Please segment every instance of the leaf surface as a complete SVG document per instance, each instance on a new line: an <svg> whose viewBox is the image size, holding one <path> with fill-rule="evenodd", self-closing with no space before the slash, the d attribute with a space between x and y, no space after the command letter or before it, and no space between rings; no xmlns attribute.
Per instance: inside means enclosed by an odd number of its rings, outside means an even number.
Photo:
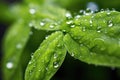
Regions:
<svg viewBox="0 0 120 80"><path fill-rule="evenodd" d="M66 47L71 54L72 56L73 54L77 56L74 56L74 57L88 63L90 63L98 65L102 65L114 67L119 67L120 65L119 59L120 57L120 43L119 45L120 39L120 13L115 11L105 11L94 14L84 15L76 19L76 17L73 21L73 23L75 26L70 29L69 35L67 35L64 39L66 46Z"/></svg>
<svg viewBox="0 0 120 80"><path fill-rule="evenodd" d="M22 73L18 67L19 66L21 66L21 67L19 68L23 67L21 65L20 63L20 60L22 52L24 48L29 37L30 29L30 27L26 26L25 25L23 20L21 20L12 25L12 27L8 30L6 36L5 34L4 42L4 46L3 50L5 54L4 53L3 60L3 66L4 80L9 80L14 78L17 77L13 75L16 74L16 75L20 73Z"/></svg>
<svg viewBox="0 0 120 80"><path fill-rule="evenodd" d="M25 80L49 80L55 73L58 69L62 63L65 57L66 53L66 49L64 48L63 41L63 34L60 32L56 32L52 34L47 38L47 39L43 41L39 48L37 49L33 55L31 60L30 61L26 70L25 76Z"/></svg>

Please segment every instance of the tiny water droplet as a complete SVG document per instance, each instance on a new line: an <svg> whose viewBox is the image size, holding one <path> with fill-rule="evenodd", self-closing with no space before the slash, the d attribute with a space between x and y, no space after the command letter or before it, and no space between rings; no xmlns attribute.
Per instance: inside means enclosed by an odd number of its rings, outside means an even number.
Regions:
<svg viewBox="0 0 120 80"><path fill-rule="evenodd" d="M36 10L34 8L30 8L29 11L31 15L32 13L32 15L36 13Z"/></svg>
<svg viewBox="0 0 120 80"><path fill-rule="evenodd" d="M33 23L31 22L27 25L29 25L29 27L33 27Z"/></svg>
<svg viewBox="0 0 120 80"><path fill-rule="evenodd" d="M45 23L41 21L40 24L40 26L44 26L45 24Z"/></svg>
<svg viewBox="0 0 120 80"><path fill-rule="evenodd" d="M81 10L79 11L80 15L83 15L84 10Z"/></svg>
<svg viewBox="0 0 120 80"><path fill-rule="evenodd" d="M76 15L75 18L75 19L79 19L81 16L80 15Z"/></svg>
<svg viewBox="0 0 120 80"><path fill-rule="evenodd" d="M22 44L18 43L16 46L17 49L21 49L22 48Z"/></svg>
<svg viewBox="0 0 120 80"><path fill-rule="evenodd" d="M72 58L74 55L74 53L71 53Z"/></svg>
<svg viewBox="0 0 120 80"><path fill-rule="evenodd" d="M72 24L73 22L74 21L70 20L65 23L67 24Z"/></svg>
<svg viewBox="0 0 120 80"><path fill-rule="evenodd" d="M54 68L58 68L59 66L60 65L56 62L54 62L53 65Z"/></svg>
<svg viewBox="0 0 120 80"><path fill-rule="evenodd" d="M52 25L48 26L51 28L54 28L54 26Z"/></svg>
<svg viewBox="0 0 120 80"><path fill-rule="evenodd" d="M71 13L69 12L68 11L65 15L67 19L71 19L72 17Z"/></svg>
<svg viewBox="0 0 120 80"><path fill-rule="evenodd" d="M48 39L49 36L47 35L46 34L45 39Z"/></svg>
<svg viewBox="0 0 120 80"><path fill-rule="evenodd" d="M108 21L108 27L112 27L113 25L112 21L110 21L112 20Z"/></svg>
<svg viewBox="0 0 120 80"><path fill-rule="evenodd" d="M91 25L93 23L91 19L90 22Z"/></svg>
<svg viewBox="0 0 120 80"><path fill-rule="evenodd" d="M82 27L82 31L86 31L86 27Z"/></svg>
<svg viewBox="0 0 120 80"><path fill-rule="evenodd" d="M28 64L32 64L31 60Z"/></svg>
<svg viewBox="0 0 120 80"><path fill-rule="evenodd" d="M73 28L76 26L74 25L69 26L72 28Z"/></svg>
<svg viewBox="0 0 120 80"><path fill-rule="evenodd" d="M101 26L98 26L97 28L97 32L100 33L101 31Z"/></svg>
<svg viewBox="0 0 120 80"><path fill-rule="evenodd" d="M47 66L46 68L45 68L47 72L48 70Z"/></svg>
<svg viewBox="0 0 120 80"><path fill-rule="evenodd" d="M54 57L55 60L58 56L55 52Z"/></svg>
<svg viewBox="0 0 120 80"><path fill-rule="evenodd" d="M13 63L12 62L8 62L6 65L6 66L8 69L12 69L13 67Z"/></svg>

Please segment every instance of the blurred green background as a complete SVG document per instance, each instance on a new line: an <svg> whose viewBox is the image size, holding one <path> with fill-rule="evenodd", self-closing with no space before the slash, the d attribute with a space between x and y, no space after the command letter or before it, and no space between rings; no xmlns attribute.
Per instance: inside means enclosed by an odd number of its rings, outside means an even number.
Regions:
<svg viewBox="0 0 120 80"><path fill-rule="evenodd" d="M120 80L120 67L119 69L108 67L104 67L95 65L87 64L78 60L77 60L73 58L68 54L67 55L67 56L63 64L56 74L55 74L51 80ZM102 9L107 9L108 7L111 11L114 7L115 10L120 11L120 0L52 0L50 1L52 2L56 5L58 5L72 12L77 12L83 9L89 8L94 11L98 10L98 11ZM1 47L2 43L2 39L5 32L8 27L9 27L10 23L8 23L4 21L0 20L0 59L1 59L3 54L2 51ZM14 3L21 2L23 1L20 0L1 0L6 3L8 4L6 5L10 5ZM1 74L0 72L0 80L2 80L2 73L0 69ZM49 1L51 0L49 0L47 0Z"/></svg>

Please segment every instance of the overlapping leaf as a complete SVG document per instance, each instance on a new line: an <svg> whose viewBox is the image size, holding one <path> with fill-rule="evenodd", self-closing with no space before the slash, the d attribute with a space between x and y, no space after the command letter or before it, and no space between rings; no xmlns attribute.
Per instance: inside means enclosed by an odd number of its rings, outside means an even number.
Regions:
<svg viewBox="0 0 120 80"><path fill-rule="evenodd" d="M25 25L23 20L19 20L21 21L16 22L9 30L6 35L5 39L4 40L4 46L3 50L4 48L4 53L5 53L3 57L3 65L4 79L6 80L10 80L10 79L14 80L13 78L17 77L15 76L13 75L15 74L23 73L20 71L19 72L18 66L20 66L19 68L20 68L22 67L20 63L19 64L20 60L21 54L27 41L29 37L30 29L30 27L26 26ZM18 69L18 72L16 72L17 70Z"/></svg>
<svg viewBox="0 0 120 80"><path fill-rule="evenodd" d="M79 18L73 20L73 24L77 26L71 28L70 32L69 32L72 38L73 38L72 40L69 36L64 39L65 41L65 43L70 53L73 51L74 54L76 54L76 57L74 57L84 61L88 63L90 63L98 65L104 65L108 66L119 67L120 65L119 66L120 46L119 42L120 36L120 13L115 11L104 11L94 14L84 15L79 17ZM72 44L73 42L72 46L68 44L71 42ZM75 50L73 49L72 48L73 45L75 48ZM81 56L83 57L80 57Z"/></svg>
<svg viewBox="0 0 120 80"><path fill-rule="evenodd" d="M26 70L25 80L49 80L55 73L58 69L62 63L65 57L66 53L66 49L64 48L63 41L63 34L60 32L56 32L51 35L45 40L43 42L33 55L31 61L30 61Z"/></svg>

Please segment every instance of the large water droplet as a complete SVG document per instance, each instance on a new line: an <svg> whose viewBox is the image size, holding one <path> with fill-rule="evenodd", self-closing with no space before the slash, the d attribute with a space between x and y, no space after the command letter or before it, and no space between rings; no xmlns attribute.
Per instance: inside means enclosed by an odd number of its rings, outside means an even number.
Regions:
<svg viewBox="0 0 120 80"><path fill-rule="evenodd" d="M6 65L6 66L8 69L12 69L13 67L13 63L12 62L8 62Z"/></svg>
<svg viewBox="0 0 120 80"><path fill-rule="evenodd" d="M54 62L53 65L54 68L58 68L59 66L60 65L56 62Z"/></svg>
<svg viewBox="0 0 120 80"><path fill-rule="evenodd" d="M32 15L36 13L36 10L34 8L30 8L32 9L29 9L30 14L32 14Z"/></svg>

